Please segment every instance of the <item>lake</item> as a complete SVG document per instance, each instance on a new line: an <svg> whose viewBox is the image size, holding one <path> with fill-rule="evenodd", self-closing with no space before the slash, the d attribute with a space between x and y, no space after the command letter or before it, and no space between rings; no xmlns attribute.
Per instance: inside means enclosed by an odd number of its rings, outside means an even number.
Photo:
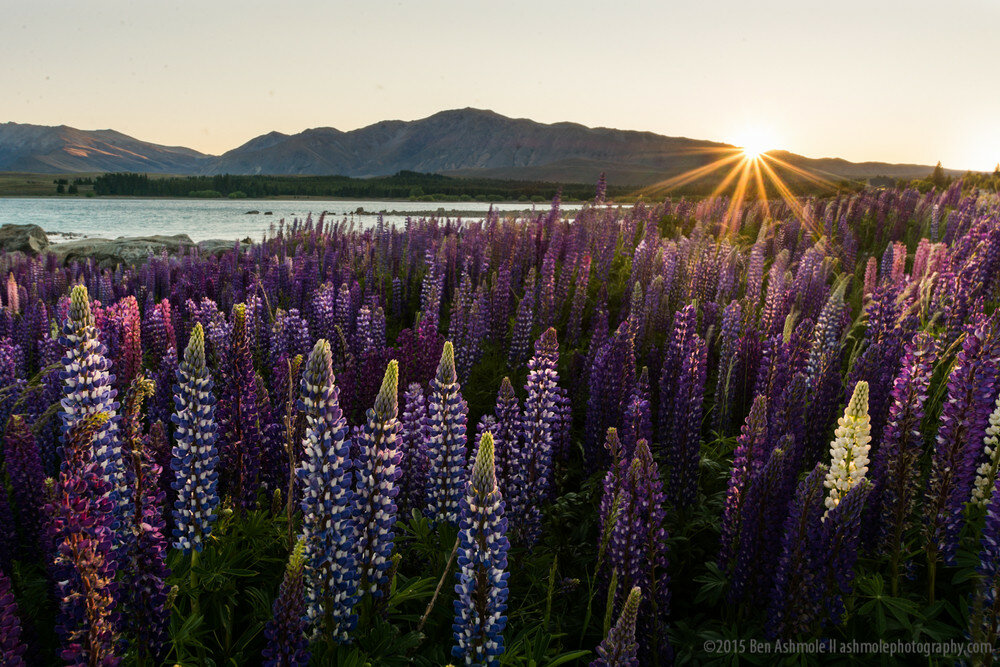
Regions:
<svg viewBox="0 0 1000 667"><path fill-rule="evenodd" d="M491 205L478 202L422 202L363 200L352 201L292 200L257 200L179 199L23 197L19 198L0 198L0 223L37 224L49 233L70 233L93 237L104 237L187 234L195 241L210 239L241 239L248 236L257 241L273 225L283 218L288 222L311 213L315 219L325 210L328 217L352 220L361 225L374 225L378 218L373 214L356 215L355 211L360 207L369 212L388 211L384 218L388 223L401 224L410 212L429 215L438 209L462 212L464 219L482 219ZM547 210L550 204L500 203L492 206L501 211ZM578 210L580 205L564 205L564 210ZM260 213L248 215L253 209Z"/></svg>

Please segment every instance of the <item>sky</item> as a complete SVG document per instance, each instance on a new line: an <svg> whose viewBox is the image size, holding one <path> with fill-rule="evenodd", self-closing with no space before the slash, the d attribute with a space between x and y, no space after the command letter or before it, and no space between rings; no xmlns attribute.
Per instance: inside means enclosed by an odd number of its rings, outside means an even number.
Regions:
<svg viewBox="0 0 1000 667"><path fill-rule="evenodd" d="M990 170L1000 161L1000 75L996 63L1000 0L700 0L694 1L482 0L240 1L0 0L0 120L91 129L112 128L141 139L218 154L274 129L288 134L323 125L349 130L387 119L413 120L441 110L471 106L544 122L567 121L793 151L807 156L933 164L939 160L948 168Z"/></svg>

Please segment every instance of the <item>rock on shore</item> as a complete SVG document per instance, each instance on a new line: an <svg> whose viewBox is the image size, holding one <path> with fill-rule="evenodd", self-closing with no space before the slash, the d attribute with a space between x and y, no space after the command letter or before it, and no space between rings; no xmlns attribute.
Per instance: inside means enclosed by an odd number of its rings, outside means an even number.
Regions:
<svg viewBox="0 0 1000 667"><path fill-rule="evenodd" d="M241 250L252 245L246 241L215 239L195 243L187 234L169 235L153 235L140 237L98 238L84 238L51 245L44 231L38 225L17 225L7 224L0 228L0 250L8 252L20 252L35 256L47 251L55 255L62 264L93 259L101 266L113 267L119 264L139 264L151 256L166 252L169 256L196 249L199 253L218 255L233 249L238 243Z"/></svg>

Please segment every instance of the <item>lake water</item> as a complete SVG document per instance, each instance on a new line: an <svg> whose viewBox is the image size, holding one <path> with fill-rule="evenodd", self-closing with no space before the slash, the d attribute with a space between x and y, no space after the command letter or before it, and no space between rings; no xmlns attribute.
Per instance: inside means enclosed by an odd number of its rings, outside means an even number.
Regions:
<svg viewBox="0 0 1000 667"><path fill-rule="evenodd" d="M389 223L402 223L410 213L431 215L438 209L461 212L464 219L482 219L490 207L489 203L469 202L345 201L295 200L140 199L70 198L38 197L34 198L0 198L0 223L35 224L52 233L70 233L93 237L104 237L187 234L195 241L210 239L241 239L247 237L257 240L283 217L288 224L296 217L303 218L310 213L316 218L324 211L339 220L346 218L360 225L374 225L378 217L372 214L355 215L359 206L368 212L388 211L383 218ZM521 203L493 203L495 209L506 212L531 210L533 204ZM548 210L549 204L534 204L538 210ZM565 211L578 209L579 205L564 205ZM247 215L250 210L258 210L258 214Z"/></svg>

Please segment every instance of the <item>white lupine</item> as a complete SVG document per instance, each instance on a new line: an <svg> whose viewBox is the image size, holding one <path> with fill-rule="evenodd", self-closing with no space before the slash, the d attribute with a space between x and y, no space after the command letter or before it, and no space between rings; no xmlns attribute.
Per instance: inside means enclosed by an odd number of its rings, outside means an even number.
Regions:
<svg viewBox="0 0 1000 667"><path fill-rule="evenodd" d="M842 498L866 476L868 470L870 443L870 418L868 412L869 387L867 382L863 381L857 383L843 417L839 419L834 439L831 443L831 465L823 485L830 490L825 502L828 509L824 517L837 506Z"/></svg>
<svg viewBox="0 0 1000 667"><path fill-rule="evenodd" d="M984 440L984 450L987 460L977 469L977 475L973 489L971 503L985 508L990 499L1000 465L1000 459L998 443L1000 439L1000 395L998 395L995 408L989 418L989 423Z"/></svg>

